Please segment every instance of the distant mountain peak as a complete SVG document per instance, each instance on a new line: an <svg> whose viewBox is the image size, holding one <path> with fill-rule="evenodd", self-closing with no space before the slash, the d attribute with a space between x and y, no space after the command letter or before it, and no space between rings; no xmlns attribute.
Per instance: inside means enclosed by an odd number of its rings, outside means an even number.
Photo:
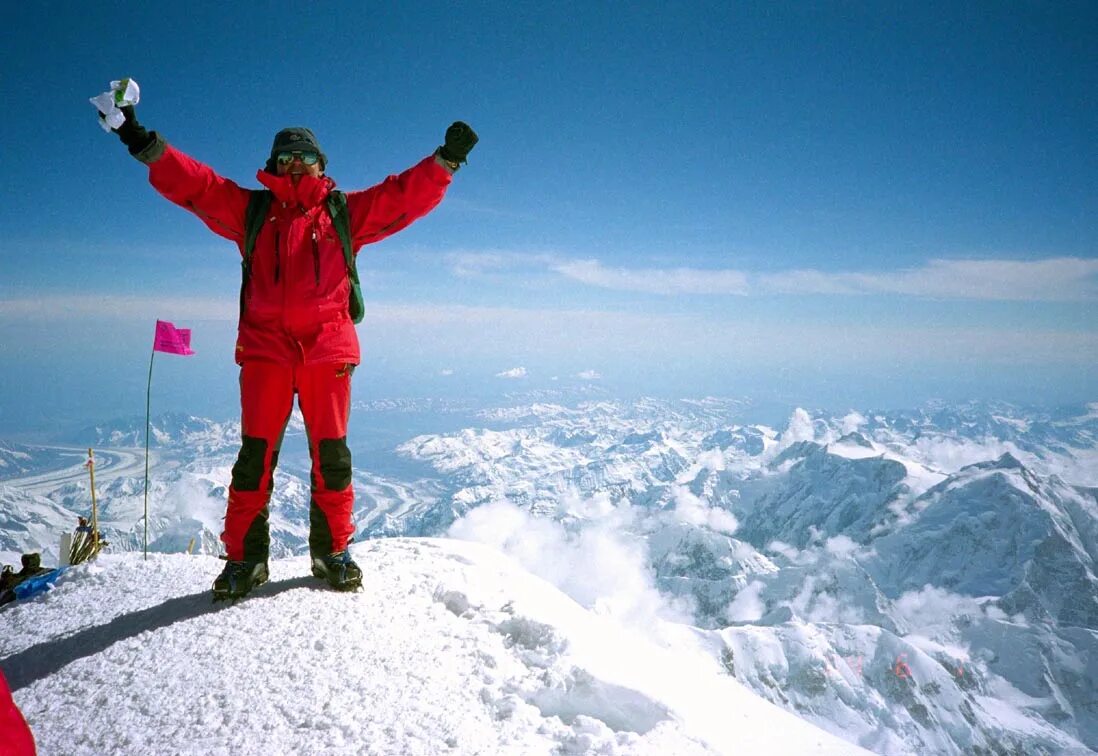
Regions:
<svg viewBox="0 0 1098 756"><path fill-rule="evenodd" d="M785 463L807 458L817 454L826 453L825 447L813 441L797 441L783 451L770 463L771 467L779 467Z"/></svg>
<svg viewBox="0 0 1098 756"><path fill-rule="evenodd" d="M977 463L963 467L961 471L974 470L988 471L991 470L1013 470L1024 471L1027 469L1024 464L1008 451L996 459Z"/></svg>
<svg viewBox="0 0 1098 756"><path fill-rule="evenodd" d="M844 435L835 443L844 444L861 447L868 449L874 449L873 444L863 435L859 432L855 431Z"/></svg>

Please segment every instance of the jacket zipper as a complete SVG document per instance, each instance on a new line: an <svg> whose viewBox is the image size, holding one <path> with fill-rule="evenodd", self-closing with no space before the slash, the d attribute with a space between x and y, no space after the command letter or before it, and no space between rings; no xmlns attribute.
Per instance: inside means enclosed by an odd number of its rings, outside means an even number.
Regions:
<svg viewBox="0 0 1098 756"><path fill-rule="evenodd" d="M280 273L280 233L276 228L275 235L275 257L274 278L276 285L279 281Z"/></svg>
<svg viewBox="0 0 1098 756"><path fill-rule="evenodd" d="M314 267L316 284L319 288L320 282L320 262L318 240L317 233L314 227L312 231L312 243L313 247Z"/></svg>

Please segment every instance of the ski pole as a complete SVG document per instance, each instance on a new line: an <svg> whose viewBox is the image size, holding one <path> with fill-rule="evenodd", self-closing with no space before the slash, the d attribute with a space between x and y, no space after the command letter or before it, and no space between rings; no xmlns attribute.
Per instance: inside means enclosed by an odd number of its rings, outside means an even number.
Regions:
<svg viewBox="0 0 1098 756"><path fill-rule="evenodd" d="M88 448L88 461L87 465L89 470L92 505L91 531L91 536L93 547L93 554L98 542L97 503L95 490L94 471L94 459L93 448Z"/></svg>

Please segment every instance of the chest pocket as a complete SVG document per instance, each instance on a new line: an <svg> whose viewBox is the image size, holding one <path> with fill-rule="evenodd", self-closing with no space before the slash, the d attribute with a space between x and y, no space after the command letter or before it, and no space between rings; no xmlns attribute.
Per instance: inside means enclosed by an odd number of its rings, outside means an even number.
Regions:
<svg viewBox="0 0 1098 756"><path fill-rule="evenodd" d="M313 280L317 289L330 290L339 285L347 276L341 242L328 217L318 217L308 232L307 245L311 258Z"/></svg>

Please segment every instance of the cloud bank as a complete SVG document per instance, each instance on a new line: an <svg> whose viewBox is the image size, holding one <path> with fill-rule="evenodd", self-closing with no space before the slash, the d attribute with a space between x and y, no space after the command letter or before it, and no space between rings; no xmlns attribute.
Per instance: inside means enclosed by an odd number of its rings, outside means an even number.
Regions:
<svg viewBox="0 0 1098 756"><path fill-rule="evenodd" d="M1098 299L1098 260L1062 257L1039 260L962 260L934 259L919 267L885 271L861 272L830 272L808 269L761 274L731 269L657 268L633 268L607 267L595 259L552 263L551 270L586 285L609 289L666 295L694 294L699 295L895 295L936 299L1027 301L1077 301Z"/></svg>
<svg viewBox="0 0 1098 756"><path fill-rule="evenodd" d="M567 277L585 284L610 289L667 295L688 294L715 294L746 295L750 293L747 274L733 270L702 270L685 268L663 269L640 269L608 268L593 259L580 261L559 263L553 266L553 270Z"/></svg>

